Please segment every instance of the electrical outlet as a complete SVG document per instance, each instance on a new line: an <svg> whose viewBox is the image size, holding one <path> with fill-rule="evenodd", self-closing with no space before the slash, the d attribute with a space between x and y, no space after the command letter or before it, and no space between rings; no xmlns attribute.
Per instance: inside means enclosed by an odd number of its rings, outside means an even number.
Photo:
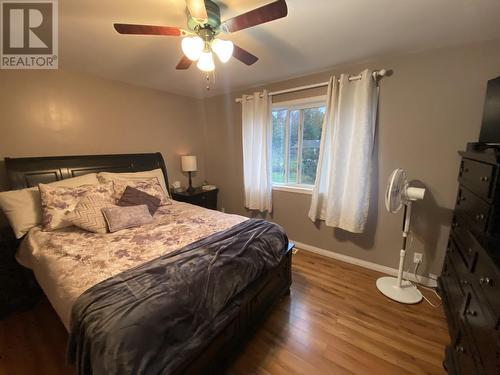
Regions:
<svg viewBox="0 0 500 375"><path fill-rule="evenodd" d="M414 255L413 262L416 263L422 263L423 255L422 253L415 252Z"/></svg>

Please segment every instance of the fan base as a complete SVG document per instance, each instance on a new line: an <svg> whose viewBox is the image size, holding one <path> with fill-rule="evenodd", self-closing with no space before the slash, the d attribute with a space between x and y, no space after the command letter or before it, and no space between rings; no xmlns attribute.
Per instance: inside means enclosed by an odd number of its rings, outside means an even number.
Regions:
<svg viewBox="0 0 500 375"><path fill-rule="evenodd" d="M414 286L409 282L403 280L400 288L397 282L397 278L393 277L381 277L376 282L377 289L386 296L398 302L406 304L414 304L419 303L422 299L422 295L420 291Z"/></svg>
<svg viewBox="0 0 500 375"><path fill-rule="evenodd" d="M205 0L205 6L207 11L208 19L206 24L210 26L214 31L218 31L221 23L220 14L220 6L215 3L211 0ZM196 31L196 28L201 25L190 16L188 11L188 20L187 24L189 29L192 31Z"/></svg>

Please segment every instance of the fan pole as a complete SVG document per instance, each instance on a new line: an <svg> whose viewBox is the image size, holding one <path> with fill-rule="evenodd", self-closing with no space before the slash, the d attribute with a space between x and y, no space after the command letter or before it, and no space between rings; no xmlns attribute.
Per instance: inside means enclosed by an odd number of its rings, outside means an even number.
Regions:
<svg viewBox="0 0 500 375"><path fill-rule="evenodd" d="M422 300L422 293L411 283L409 281L403 280L403 272L408 235L410 226L410 221L412 202L409 201L404 204L403 230L403 237L402 246L400 252L400 258L397 278L395 277L382 277L377 280L376 285L379 291L390 298L401 303L410 304L417 303Z"/></svg>
<svg viewBox="0 0 500 375"><path fill-rule="evenodd" d="M411 212L412 202L408 201L404 206L404 210L403 229L402 227L403 234L402 247L400 251L400 259L398 271L397 284L398 288L402 286L402 280L405 257L407 240L409 231Z"/></svg>

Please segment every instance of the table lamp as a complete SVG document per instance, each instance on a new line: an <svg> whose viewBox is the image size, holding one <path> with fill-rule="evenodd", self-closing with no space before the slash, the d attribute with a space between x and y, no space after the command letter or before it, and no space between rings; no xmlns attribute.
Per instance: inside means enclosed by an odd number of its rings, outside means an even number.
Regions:
<svg viewBox="0 0 500 375"><path fill-rule="evenodd" d="M187 155L185 156L181 156L181 167L183 172L188 172L189 176L189 186L187 190L188 192L192 192L195 190L192 185L192 178L191 173L195 171L197 171L197 163L196 156L192 155Z"/></svg>

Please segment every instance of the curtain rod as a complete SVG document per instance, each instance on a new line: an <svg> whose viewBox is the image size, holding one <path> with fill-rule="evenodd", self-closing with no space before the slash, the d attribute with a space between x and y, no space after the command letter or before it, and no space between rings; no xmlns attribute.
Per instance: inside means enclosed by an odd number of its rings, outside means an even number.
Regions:
<svg viewBox="0 0 500 375"><path fill-rule="evenodd" d="M297 87L273 92L269 92L268 95L271 96L283 94L287 93L301 91L321 87L328 86L329 81L309 85L301 86ZM372 77L375 79L382 77L384 77L388 72L384 69L372 72ZM361 75L357 75L355 76L349 76L347 80L351 81L357 80L361 79ZM235 98L235 102L242 103L243 97Z"/></svg>

